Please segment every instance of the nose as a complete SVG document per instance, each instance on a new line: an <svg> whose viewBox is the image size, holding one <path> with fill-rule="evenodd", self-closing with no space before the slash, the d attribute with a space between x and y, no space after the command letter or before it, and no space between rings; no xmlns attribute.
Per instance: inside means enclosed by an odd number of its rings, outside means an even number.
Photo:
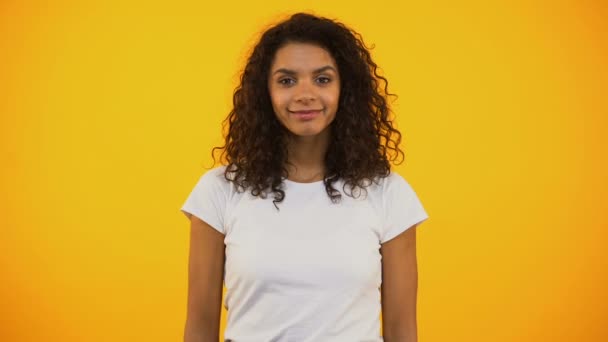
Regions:
<svg viewBox="0 0 608 342"><path fill-rule="evenodd" d="M314 101L316 99L316 95L315 90L313 86L310 82L300 82L297 87L296 90L295 97L295 101L299 102L306 103L310 101Z"/></svg>

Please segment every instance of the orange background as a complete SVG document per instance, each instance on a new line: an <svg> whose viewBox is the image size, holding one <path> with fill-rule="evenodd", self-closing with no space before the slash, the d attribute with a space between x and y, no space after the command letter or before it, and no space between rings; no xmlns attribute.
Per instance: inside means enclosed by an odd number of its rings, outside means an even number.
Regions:
<svg viewBox="0 0 608 342"><path fill-rule="evenodd" d="M0 341L181 341L185 319L189 223L179 208L210 161L210 148L221 143L221 121L227 113L240 68L259 31L294 11L307 10L338 19L362 33L389 82L389 89L400 96L394 107L398 126L405 136L406 163L396 168L413 186L431 217L418 232L419 284L419 338L420 342L493 341L608 341L607 162L608 94L608 9L604 1L437 1L423 2L377 1L361 4L349 1L263 2L143 1L3 1L0 5L0 194Z"/></svg>

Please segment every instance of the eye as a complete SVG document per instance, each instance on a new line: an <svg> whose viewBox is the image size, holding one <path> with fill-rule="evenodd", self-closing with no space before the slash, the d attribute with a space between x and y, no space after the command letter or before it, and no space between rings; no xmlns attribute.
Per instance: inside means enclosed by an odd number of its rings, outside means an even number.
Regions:
<svg viewBox="0 0 608 342"><path fill-rule="evenodd" d="M286 86L291 85L295 83L295 80L292 78L282 78L278 80L278 83Z"/></svg>
<svg viewBox="0 0 608 342"><path fill-rule="evenodd" d="M326 84L324 83L328 83L332 80L328 77L325 76L321 76L317 78L317 82L319 83Z"/></svg>

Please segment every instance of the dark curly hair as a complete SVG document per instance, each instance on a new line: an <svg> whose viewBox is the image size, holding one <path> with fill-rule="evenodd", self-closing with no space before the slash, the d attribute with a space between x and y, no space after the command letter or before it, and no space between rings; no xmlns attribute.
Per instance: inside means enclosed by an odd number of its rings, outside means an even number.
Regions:
<svg viewBox="0 0 608 342"><path fill-rule="evenodd" d="M233 108L224 122L225 134L225 145L212 149L212 156L215 160L216 150L221 150L220 160L226 165L225 178L235 183L240 192L250 189L252 195L266 198L269 189L273 193L275 206L284 199L283 179L287 177L287 138L290 132L280 124L274 113L267 83L272 62L277 50L289 43L311 43L326 49L336 62L341 80L340 96L336 116L330 126L331 138L325 158L324 186L328 195L334 203L341 199L341 193L332 186L341 178L344 182L343 191L350 196L374 182L390 174L390 162L402 163L404 155L400 148L401 134L393 125L387 97L395 95L388 93L388 81L377 73L378 66L374 62L360 34L333 20L304 13L297 13L264 32L248 59L240 78L240 84L235 90L233 96Z"/></svg>

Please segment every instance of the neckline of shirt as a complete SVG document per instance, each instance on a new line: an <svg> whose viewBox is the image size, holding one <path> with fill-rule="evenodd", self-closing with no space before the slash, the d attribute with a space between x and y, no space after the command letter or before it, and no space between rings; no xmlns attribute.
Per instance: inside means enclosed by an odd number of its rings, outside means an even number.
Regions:
<svg viewBox="0 0 608 342"><path fill-rule="evenodd" d="M301 187L309 187L316 186L320 184L323 184L324 180L317 181L311 182L298 182L290 180L286 178L285 177L284 181L288 184Z"/></svg>

